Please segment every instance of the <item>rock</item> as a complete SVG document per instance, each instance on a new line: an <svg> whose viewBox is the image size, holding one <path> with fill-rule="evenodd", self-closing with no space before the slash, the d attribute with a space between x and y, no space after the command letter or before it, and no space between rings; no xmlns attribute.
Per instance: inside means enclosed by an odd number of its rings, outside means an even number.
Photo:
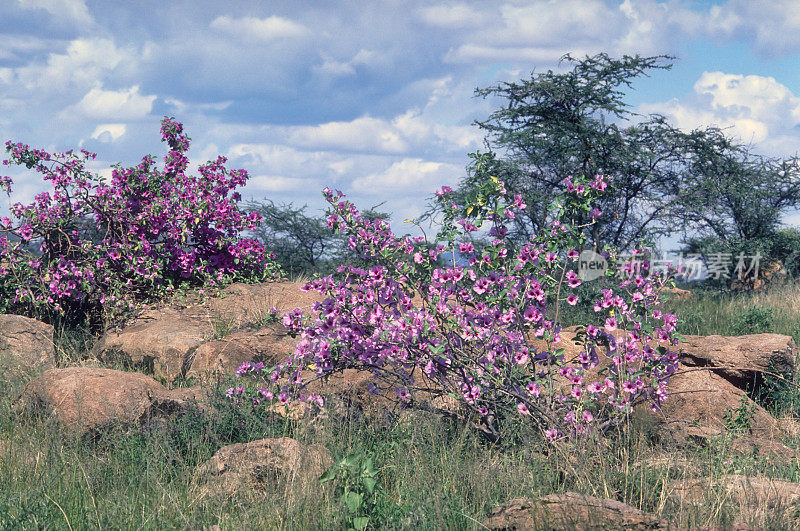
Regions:
<svg viewBox="0 0 800 531"><path fill-rule="evenodd" d="M244 362L263 362L268 366L276 365L292 354L299 339L290 337L281 323L273 323L259 330L236 332L221 339L208 342L201 345L190 355L187 361L188 369L186 376L194 376L206 379L215 374L234 374L237 368Z"/></svg>
<svg viewBox="0 0 800 531"><path fill-rule="evenodd" d="M745 420L749 419L749 427L743 430L748 434L764 438L773 437L782 433L779 424L765 409L751 400L744 391L736 387L724 378L708 370L696 370L674 375L669 384L669 396L663 404L661 412L651 414L659 423L658 428L659 436L670 437L677 443L681 445L710 437L727 431L725 416L745 405L749 412L740 419L744 428Z"/></svg>
<svg viewBox="0 0 800 531"><path fill-rule="evenodd" d="M572 492L561 494L554 494L534 500L527 498L516 498L493 509L489 517L483 521L482 525L489 529L522 531L540 529L665 529L669 527L667 522L633 507L615 500L597 498Z"/></svg>
<svg viewBox="0 0 800 531"><path fill-rule="evenodd" d="M295 489L308 492L313 489L321 489L317 479L334 463L329 451L321 445L306 446L291 438L285 437L229 445L222 448L209 460L198 467L193 478L193 482L200 498L221 496L226 497L253 492L264 492L270 487L287 488L287 495L296 493Z"/></svg>
<svg viewBox="0 0 800 531"><path fill-rule="evenodd" d="M121 363L125 366L138 368L170 381L185 375L195 360L198 360L198 371L215 366L219 360L219 355L215 359L214 352L219 352L220 345L210 346L199 359L195 354L197 349L205 343L213 341L216 335L235 331L242 327L264 327L269 308L274 307L281 313L296 308L307 309L320 297L317 293L301 291L302 283L288 282L272 282L260 284L234 284L225 288L220 297L212 297L202 301L191 299L187 306L175 300L161 307L148 310L119 332L108 331L93 347L94 356L106 363ZM232 352L232 357L241 356L241 352Z"/></svg>
<svg viewBox="0 0 800 531"><path fill-rule="evenodd" d="M743 390L750 386L751 393L755 391L763 380L763 373L758 371L767 371L783 375L791 380L795 372L795 360L797 356L797 346L790 336L766 333L732 337L715 335L707 336L685 336L685 341L675 346L680 355L681 363L687 367L720 367L715 372L721 375Z"/></svg>
<svg viewBox="0 0 800 531"><path fill-rule="evenodd" d="M53 368L56 362L54 340L54 330L52 326L30 318L18 315L2 314L0 318L0 374L5 371L9 371L16 376L25 373Z"/></svg>
<svg viewBox="0 0 800 531"><path fill-rule="evenodd" d="M740 278L735 278L731 281L730 288L733 291L764 291L769 285L780 283L786 281L788 277L788 272L781 261L775 261L770 260L760 263L756 276L755 269Z"/></svg>
<svg viewBox="0 0 800 531"><path fill-rule="evenodd" d="M184 362L202 343L212 338L214 333L211 322L203 319L198 315L186 314L171 308L159 310L156 316L152 311L118 332L108 332L94 344L92 354L106 364L119 364L125 367L144 371L170 381L180 377L184 371Z"/></svg>
<svg viewBox="0 0 800 531"><path fill-rule="evenodd" d="M54 417L62 428L80 434L93 434L109 428L139 426L155 418L164 418L177 413L192 399L184 390L168 391L160 384L146 375L102 368L71 367L71 368L48 370L27 384L12 405L14 412L19 415L33 417Z"/></svg>
<svg viewBox="0 0 800 531"><path fill-rule="evenodd" d="M670 301L685 301L691 299L692 293L690 290L673 287L663 287L659 292L667 295Z"/></svg>
<svg viewBox="0 0 800 531"><path fill-rule="evenodd" d="M713 507L724 505L735 511L733 525L752 524L756 522L770 522L770 528L795 528L798 522L795 516L800 504L800 484L796 483L771 479L759 476L747 476L731 474L713 478L702 478L684 479L673 482L669 487L671 501L677 505L709 505Z"/></svg>
<svg viewBox="0 0 800 531"><path fill-rule="evenodd" d="M738 453L753 455L763 458L777 458L785 461L797 459L798 455L798 451L785 445L778 441L773 439L756 437L743 437L731 440L731 448Z"/></svg>

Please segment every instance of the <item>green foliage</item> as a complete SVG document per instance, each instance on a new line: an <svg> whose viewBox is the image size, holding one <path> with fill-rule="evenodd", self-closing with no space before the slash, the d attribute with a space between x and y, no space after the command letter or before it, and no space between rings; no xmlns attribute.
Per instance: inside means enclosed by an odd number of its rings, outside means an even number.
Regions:
<svg viewBox="0 0 800 531"><path fill-rule="evenodd" d="M772 324L774 317L774 312L771 308L761 307L751 307L735 316L733 327L736 335L740 335L764 333L772 331Z"/></svg>
<svg viewBox="0 0 800 531"><path fill-rule="evenodd" d="M723 413L723 418L726 429L731 433L735 435L743 435L748 432L752 425L754 418L754 414L756 405L746 394L743 395L739 404L737 407L728 409Z"/></svg>
<svg viewBox="0 0 800 531"><path fill-rule="evenodd" d="M569 176L611 175L616 189L598 205L602 213L592 231L590 243L599 249L605 243L627 250L640 240L651 242L660 236L680 231L700 238L711 235L735 247L735 241L753 242L760 239L781 240L795 251L797 238L775 235L781 214L800 203L800 165L796 158L784 160L761 157L726 136L722 130L712 127L685 132L676 128L660 115L641 116L631 111L624 98L637 79L658 70L670 70L672 57L662 55L650 57L626 56L616 60L603 53L581 59L566 55L561 59L567 70L538 73L516 82L505 82L475 91L480 96L501 101L495 111L477 125L486 133L488 146L495 152L487 172L503 180L511 194L521 193L528 208L514 220L512 236L523 242L545 229L552 218L549 211L558 184ZM475 189L470 175L459 186L454 196L457 200Z"/></svg>
<svg viewBox="0 0 800 531"><path fill-rule="evenodd" d="M356 266L370 266L371 262L363 260L361 256L349 248L347 239L337 232L328 227L326 219L322 216L315 216L307 214L307 205L298 208L291 203L279 204L267 199L260 201L251 201L248 205L249 210L259 212L262 217L261 225L251 233L275 255L275 260L290 278L310 277L316 274L326 275L331 273L341 264L345 263ZM371 210L363 214L370 219L389 219L388 214Z"/></svg>
<svg viewBox="0 0 800 531"><path fill-rule="evenodd" d="M376 504L375 499L378 482L378 471L374 467L372 458L362 453L351 453L340 460L320 477L320 483L324 484L330 481L334 481L336 492L346 510L346 521L349 529L354 529L360 531L366 529L370 522Z"/></svg>
<svg viewBox="0 0 800 531"><path fill-rule="evenodd" d="M610 58L606 53L578 60L566 54L562 61L572 67L564 72L548 71L518 82L504 83L478 90L475 94L488 98L500 98L503 103L484 121L476 122L486 133L490 147L499 153L488 172L503 180L511 194L520 193L528 205L525 212L515 220L513 234L522 241L542 231L551 218L548 211L558 184L569 176L611 175L617 190L598 205L604 214L598 219L592 238L594 244L608 243L626 249L647 236L667 232L666 207L678 193L676 173L683 157L679 149L685 137L659 116L635 117L623 99L625 89L631 86L635 79L651 71L671 68L670 56ZM459 194L470 188L466 180L459 188Z"/></svg>

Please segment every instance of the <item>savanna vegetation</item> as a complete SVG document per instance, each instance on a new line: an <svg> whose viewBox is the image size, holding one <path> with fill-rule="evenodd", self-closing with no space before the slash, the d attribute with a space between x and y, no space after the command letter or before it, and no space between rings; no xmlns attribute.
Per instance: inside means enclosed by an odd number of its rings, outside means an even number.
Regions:
<svg viewBox="0 0 800 531"><path fill-rule="evenodd" d="M168 424L115 430L91 437L71 435L49 420L21 418L11 406L25 379L0 374L0 528L453 528L477 529L493 507L510 499L571 491L622 501L681 527L729 525L739 516L722 489L707 489L700 503L679 503L669 493L675 481L743 473L800 483L800 462L734 449L753 412L744 404L727 412L726 430L702 444L671 446L633 406L662 404L678 362L670 347L648 348L650 341L680 341L680 334L737 335L770 332L800 338L800 292L793 279L800 242L796 229L781 226L781 216L800 202L797 158L766 158L714 128L681 132L661 116L636 116L623 99L637 77L670 67L670 56L613 58L602 54L582 59L564 56L565 68L479 90L477 95L498 100L497 110L476 125L485 131L489 152L472 154L463 180L456 189L440 188L421 220L437 227L435 240L392 234L386 213L360 211L340 194L324 190L331 207L326 216L313 216L306 208L264 200L239 208L246 171L226 169L224 156L200 166L201 179L187 175L189 141L180 123L165 117L161 133L169 148L161 169L149 155L133 168L115 168L110 184L86 171L91 152L53 154L9 142L9 161L38 172L55 187L28 206L16 204L0 238L0 310L39 318L54 325L59 367L86 363L93 340L108 327L119 326L142 309L189 292L214 291L230 283L302 278L329 300L308 315L291 312L282 321L303 342L292 361L268 369L239 395L270 400L322 402L302 388L306 368L320 378L355 368L368 370L397 393L397 408L377 420L342 407L297 420L266 409L259 400L230 400L231 393L243 380L219 378L207 407L191 409ZM682 230L684 250L704 256L760 252L786 269L786 277L757 291L733 292L722 282L693 285L689 299L667 301L661 294L671 279L642 274L584 282L575 271L582 251L591 250L624 269L621 251L633 248L646 261L655 241ZM222 500L199 499L191 481L195 469L226 444L283 436L328 448L336 463L312 489L299 491L290 481L265 482L264 490ZM787 425L797 418L800 399L796 382L768 373L755 399ZM414 408L414 373L462 405L464 415L443 416ZM601 378L588 377L598 363L594 349L614 349L616 330L638 330ZM579 324L587 359L567 360L559 346L559 326ZM781 529L795 517L795 506L778 504L746 524ZM800 449L790 429L780 443ZM571 396L562 396L559 379L569 379ZM547 344L539 349L528 348L529 335ZM163 381L168 386L190 386L194 381ZM6 177L0 184L11 195L13 183Z"/></svg>

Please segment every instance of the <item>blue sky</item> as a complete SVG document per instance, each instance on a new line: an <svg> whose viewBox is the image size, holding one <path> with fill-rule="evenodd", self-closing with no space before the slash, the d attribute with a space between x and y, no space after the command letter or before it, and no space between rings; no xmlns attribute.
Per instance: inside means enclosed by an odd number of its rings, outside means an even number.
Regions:
<svg viewBox="0 0 800 531"><path fill-rule="evenodd" d="M442 184L455 184L464 173L468 153L482 146L482 136L472 121L486 117L497 103L473 98L473 89L555 68L562 54L669 54L677 57L674 68L638 82L628 100L637 111L662 113L684 129L718 124L769 155L788 156L800 152L800 8L796 0L661 1L651 0L530 0L442 2L432 1L206 1L0 0L0 137L54 150L83 147L99 154L94 170L107 174L112 163L135 164L145 153L162 154L157 125L165 113L183 121L194 143L189 158L199 163L222 153L230 158L230 167L247 169L252 176L242 195L310 205L311 212L322 212L321 188L339 187L364 209L385 201L381 208L391 212L396 230L403 233L402 220L423 212L428 196ZM39 178L19 170L3 168L16 182L11 202L27 202L46 186ZM10 206L3 200L0 213Z"/></svg>

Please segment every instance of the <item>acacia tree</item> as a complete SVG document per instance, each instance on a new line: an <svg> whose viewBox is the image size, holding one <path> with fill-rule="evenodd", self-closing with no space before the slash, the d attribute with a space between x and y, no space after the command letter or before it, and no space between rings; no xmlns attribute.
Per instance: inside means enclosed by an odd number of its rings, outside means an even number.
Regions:
<svg viewBox="0 0 800 531"><path fill-rule="evenodd" d="M733 259L740 254L753 256L758 252L765 260L782 262L792 274L797 274L798 266L796 258L800 253L800 242L795 229L782 228L781 218L786 211L800 205L800 162L797 157L782 159L757 155L748 147L732 142L718 129L708 129L701 140L692 144L689 150L692 179L684 179L682 192L674 210L675 226L680 227L684 235L685 251L707 256L718 253L729 254Z"/></svg>
<svg viewBox="0 0 800 531"><path fill-rule="evenodd" d="M673 127L661 115L641 116L632 112L624 101L624 88L631 87L634 79L654 70L671 68L669 56L610 58L606 53L578 60L567 54L561 60L572 65L571 69L562 73L550 70L518 82L507 82L475 91L478 96L503 99L503 104L484 121L475 122L486 134L487 144L494 154L488 171L502 179L511 193L521 193L528 207L514 222L514 234L522 240L538 234L550 219L548 212L558 185L568 176L612 175L616 190L598 206L602 212L594 227L593 244L607 243L625 249L638 240L667 232L670 209L678 193L678 178L683 167L685 135Z"/></svg>
<svg viewBox="0 0 800 531"><path fill-rule="evenodd" d="M249 202L248 208L261 214L262 221L259 227L253 231L253 236L272 251L275 256L275 260L290 277L309 276L316 274L330 274L339 264L363 265L367 264L361 256L349 247L347 239L329 227L325 216L314 216L307 213L307 204L297 208L291 203L278 204L268 199ZM389 214L375 211L374 208L362 214L368 219L389 219Z"/></svg>

